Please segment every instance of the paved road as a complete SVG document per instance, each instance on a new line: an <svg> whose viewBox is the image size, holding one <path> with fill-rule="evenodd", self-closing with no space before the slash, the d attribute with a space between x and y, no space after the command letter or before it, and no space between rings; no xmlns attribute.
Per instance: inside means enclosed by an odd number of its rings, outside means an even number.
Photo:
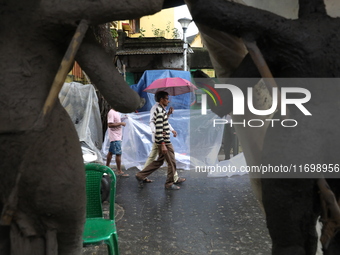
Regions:
<svg viewBox="0 0 340 255"><path fill-rule="evenodd" d="M117 181L117 225L121 255L129 254L136 255L144 254L153 255L170 255L182 254L205 255L269 255L271 244L264 218L251 192L248 176L237 176L230 178L207 178L205 173L195 173L195 171L180 171L180 176L187 177L187 181L181 185L181 190L175 191L164 190L164 185L166 174L165 168L160 169L150 176L155 182L147 185L142 189L138 188L134 176L138 169L132 168L127 171L130 175L130 179L119 177ZM107 255L106 247L102 245L84 248L84 255Z"/></svg>

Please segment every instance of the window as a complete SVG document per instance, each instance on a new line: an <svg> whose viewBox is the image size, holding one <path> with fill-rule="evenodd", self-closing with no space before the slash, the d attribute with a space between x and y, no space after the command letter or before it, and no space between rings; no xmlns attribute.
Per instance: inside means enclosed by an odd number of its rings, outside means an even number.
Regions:
<svg viewBox="0 0 340 255"><path fill-rule="evenodd" d="M139 33L140 31L140 19L138 18L139 19L134 19L129 21L130 25L132 29L130 32L133 34L134 33Z"/></svg>

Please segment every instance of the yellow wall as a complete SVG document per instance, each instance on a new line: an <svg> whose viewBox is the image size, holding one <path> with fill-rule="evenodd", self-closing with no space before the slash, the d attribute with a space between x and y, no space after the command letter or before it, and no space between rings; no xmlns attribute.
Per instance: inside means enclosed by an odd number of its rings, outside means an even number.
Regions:
<svg viewBox="0 0 340 255"><path fill-rule="evenodd" d="M204 47L203 44L200 33L198 33L195 37L191 44L189 45L192 47Z"/></svg>
<svg viewBox="0 0 340 255"><path fill-rule="evenodd" d="M154 37L153 31L152 33L153 28L157 28L161 29L163 33L165 38L170 39L172 38L172 30L174 27L174 10L175 9L171 8L170 9L166 9L159 12L153 15L141 18L140 26L144 31L145 37ZM166 31L167 27L169 27L170 31L171 32Z"/></svg>
<svg viewBox="0 0 340 255"><path fill-rule="evenodd" d="M202 71L208 75L210 77L214 78L215 76L215 70L213 69L201 69L201 71Z"/></svg>
<svg viewBox="0 0 340 255"><path fill-rule="evenodd" d="M140 28L146 31L144 33L143 31L144 37L153 37L155 36L153 32L154 29L160 29L162 32L161 36L162 36L168 39L172 39L174 24L174 8L168 8L170 9L165 9L153 15L147 16L142 17L140 20ZM119 21L118 24L117 28L122 30L122 26L121 23L129 23L128 19L127 21ZM130 34L130 37L138 37L142 34L139 33L135 33L137 34ZM166 31L168 28L169 32Z"/></svg>

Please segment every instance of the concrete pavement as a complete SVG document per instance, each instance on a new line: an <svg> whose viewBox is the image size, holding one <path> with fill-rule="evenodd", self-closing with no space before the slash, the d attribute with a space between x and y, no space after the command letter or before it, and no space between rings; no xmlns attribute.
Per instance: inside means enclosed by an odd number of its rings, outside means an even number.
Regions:
<svg viewBox="0 0 340 255"><path fill-rule="evenodd" d="M161 168L149 177L156 182L145 184L143 189L138 188L137 182L134 176L138 171L137 167L126 170L130 174L129 178L117 177L116 222L118 231L120 255L130 254L135 255L145 254L152 255L182 254L209 255L223 255L227 254L234 255L270 255L271 244L264 218L251 191L248 175L225 178L208 178L206 173L198 173L193 170L189 171L179 170L179 176L188 178L186 182L180 185L182 189L170 191L163 188L166 177L166 168ZM105 245L85 247L83 255L108 255Z"/></svg>

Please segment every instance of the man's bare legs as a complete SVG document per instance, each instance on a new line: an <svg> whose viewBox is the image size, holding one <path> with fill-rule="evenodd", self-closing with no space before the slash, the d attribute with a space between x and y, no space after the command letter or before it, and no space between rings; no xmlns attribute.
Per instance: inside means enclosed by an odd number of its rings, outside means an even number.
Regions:
<svg viewBox="0 0 340 255"><path fill-rule="evenodd" d="M109 151L107 155L106 166L110 167L111 159L112 161L112 156L113 154Z"/></svg>
<svg viewBox="0 0 340 255"><path fill-rule="evenodd" d="M128 174L123 172L121 169L121 155L115 155L116 167L117 169L116 174L124 177L129 177L129 175ZM109 151L107 155L106 166L110 167L110 164L112 159L113 153Z"/></svg>
<svg viewBox="0 0 340 255"><path fill-rule="evenodd" d="M121 155L116 155L115 159L116 161L117 170L117 174L123 174L123 171L121 169Z"/></svg>

